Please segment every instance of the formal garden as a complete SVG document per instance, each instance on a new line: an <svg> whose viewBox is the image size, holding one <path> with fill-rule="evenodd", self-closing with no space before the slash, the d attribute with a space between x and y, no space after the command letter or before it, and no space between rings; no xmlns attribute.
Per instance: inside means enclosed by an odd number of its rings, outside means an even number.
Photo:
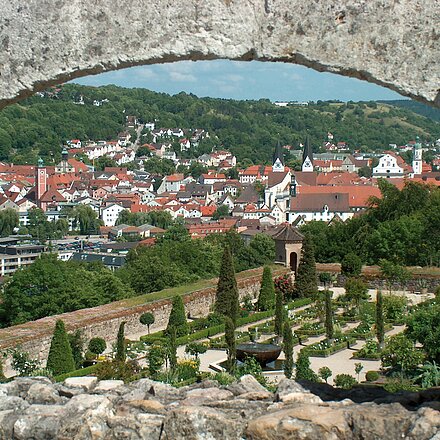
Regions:
<svg viewBox="0 0 440 440"><path fill-rule="evenodd" d="M331 381L336 387L349 388L360 382L361 372L365 373L365 383L380 385L391 391L402 389L415 390L440 384L439 349L438 344L440 311L439 288L435 297L415 305L410 304L406 296L377 290L371 298L366 284L352 268L345 268L347 277L344 290L338 288L338 296L329 289L333 278L328 274L320 274L319 278L325 287L318 290L318 279L311 242L306 237L295 283L288 274L273 278L270 266L265 266L258 296L239 299L232 255L229 247L225 246L220 270L215 303L208 316L188 320L181 294L174 296L168 324L165 329L152 333L149 328L154 322L154 315L148 312L139 317L146 333L134 342L126 338L124 321L120 326L115 343L109 347L104 339L94 337L85 345L80 332L67 334L62 321L57 321L46 366L42 368L40 363L18 349L11 350L12 366L19 375L48 375L58 382L72 376L95 375L102 379L121 379L127 382L143 377L148 377L178 386L186 385L210 376L222 383L228 383L238 376L251 373L262 383L270 387L274 379L252 355L237 362L237 345L245 343L282 345L280 374L299 380ZM355 376L349 371L334 375L329 365L337 363L339 354L348 352L355 362L354 367ZM200 369L201 360L217 351L224 360L221 370ZM319 357L329 364L315 370L311 369L311 361ZM380 362L379 369L364 371L370 361Z"/></svg>

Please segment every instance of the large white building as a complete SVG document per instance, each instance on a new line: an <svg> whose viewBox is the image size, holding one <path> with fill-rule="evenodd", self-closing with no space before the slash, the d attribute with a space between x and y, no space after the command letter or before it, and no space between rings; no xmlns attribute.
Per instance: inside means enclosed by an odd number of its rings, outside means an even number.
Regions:
<svg viewBox="0 0 440 440"><path fill-rule="evenodd" d="M373 168L373 177L380 178L378 177L387 178L402 178L410 172L412 171L410 166L407 165L401 157L391 152L387 152L385 155L380 158L377 166Z"/></svg>

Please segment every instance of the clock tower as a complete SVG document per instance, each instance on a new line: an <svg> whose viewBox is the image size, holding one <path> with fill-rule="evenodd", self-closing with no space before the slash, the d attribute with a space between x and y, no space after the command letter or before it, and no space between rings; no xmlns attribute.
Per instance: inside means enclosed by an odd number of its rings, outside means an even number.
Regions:
<svg viewBox="0 0 440 440"><path fill-rule="evenodd" d="M36 192L35 190L36 197L35 197L37 205L38 206L40 207L40 200L43 195L47 192L47 172L42 159L40 158L38 161L38 166L37 164L36 173L35 186Z"/></svg>

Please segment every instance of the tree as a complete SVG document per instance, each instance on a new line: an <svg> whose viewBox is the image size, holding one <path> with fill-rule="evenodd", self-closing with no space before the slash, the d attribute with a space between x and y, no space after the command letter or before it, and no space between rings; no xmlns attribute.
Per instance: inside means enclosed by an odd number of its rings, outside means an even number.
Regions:
<svg viewBox="0 0 440 440"><path fill-rule="evenodd" d="M275 327L275 334L280 337L281 337L283 333L284 315L283 300L283 296L282 292L278 290L276 293L275 319L274 321Z"/></svg>
<svg viewBox="0 0 440 440"><path fill-rule="evenodd" d="M167 354L169 362L170 368L173 372L177 367L177 328L174 326L172 326L168 329L167 334Z"/></svg>
<svg viewBox="0 0 440 440"><path fill-rule="evenodd" d="M351 252L346 254L343 259L341 263L341 273L349 277L353 276L357 277L361 274L362 266L362 262L359 256Z"/></svg>
<svg viewBox="0 0 440 440"><path fill-rule="evenodd" d="M355 363L355 372L357 376L357 380L359 383L360 379L360 374L364 368L364 366L360 363Z"/></svg>
<svg viewBox="0 0 440 440"><path fill-rule="evenodd" d="M15 229L19 227L19 216L17 211L8 207L7 209L0 211L0 237L6 237L13 234Z"/></svg>
<svg viewBox="0 0 440 440"><path fill-rule="evenodd" d="M101 222L97 217L96 213L90 206L86 205L79 204L73 209L74 222L79 225L80 233L84 235L88 235L96 233L98 229Z"/></svg>
<svg viewBox="0 0 440 440"><path fill-rule="evenodd" d="M376 335L378 343L379 350L382 350L384 347L385 329L384 331L384 320L383 301L383 297L382 292L378 289L376 299Z"/></svg>
<svg viewBox="0 0 440 440"><path fill-rule="evenodd" d="M204 345L200 343L194 342L190 342L192 343L187 344L185 348L185 353L192 355L197 359L198 359L199 355L204 353L207 351L207 347Z"/></svg>
<svg viewBox="0 0 440 440"><path fill-rule="evenodd" d="M235 276L235 272L231 252L229 246L225 245L220 268L219 280L217 286L215 306L215 311L227 317L231 318L234 324L235 325L238 314L239 308L238 290Z"/></svg>
<svg viewBox="0 0 440 440"><path fill-rule="evenodd" d="M154 378L160 371L165 361L165 351L162 345L157 344L153 344L150 348L148 354L148 362L149 374Z"/></svg>
<svg viewBox="0 0 440 440"><path fill-rule="evenodd" d="M310 366L310 362L308 354L306 350L302 349L298 354L296 364L296 369L295 380L302 380L317 381L317 376L311 368Z"/></svg>
<svg viewBox="0 0 440 440"><path fill-rule="evenodd" d="M170 313L168 322L166 330L166 333L169 334L171 328L175 328L176 333L178 338L179 337L189 334L189 327L187 322L183 300L180 295L175 295L172 300L172 308Z"/></svg>
<svg viewBox="0 0 440 440"><path fill-rule="evenodd" d="M329 342L331 344L333 343L334 331L333 321L332 298L332 292L326 289L325 294L325 319L326 335Z"/></svg>
<svg viewBox="0 0 440 440"><path fill-rule="evenodd" d="M345 288L347 299L353 302L357 315L359 313L360 307L361 302L368 299L368 286L359 278L349 277L345 284Z"/></svg>
<svg viewBox="0 0 440 440"><path fill-rule="evenodd" d="M401 333L390 337L386 342L385 347L381 354L382 367L391 367L405 373L407 373L415 369L423 362L424 358L423 353L416 349L413 343L405 334Z"/></svg>
<svg viewBox="0 0 440 440"><path fill-rule="evenodd" d="M285 356L284 367L284 373L286 377L290 379L292 377L293 369L293 335L291 327L289 323L285 321L283 329L283 340L284 348L283 348Z"/></svg>
<svg viewBox="0 0 440 440"><path fill-rule="evenodd" d="M212 220L218 220L229 216L229 207L226 205L220 205L216 210L212 216Z"/></svg>
<svg viewBox="0 0 440 440"><path fill-rule="evenodd" d="M260 290L257 304L258 310L262 311L273 310L275 303L275 294L274 285L271 268L265 265L263 272Z"/></svg>
<svg viewBox="0 0 440 440"><path fill-rule="evenodd" d="M319 368L318 372L318 376L323 379L326 383L328 383L328 379L332 376L332 372L330 368L326 366L322 366L324 367Z"/></svg>
<svg viewBox="0 0 440 440"><path fill-rule="evenodd" d="M311 297L318 289L315 258L314 255L314 249L310 234L306 233L302 244L301 257L295 280L295 296L300 297Z"/></svg>
<svg viewBox="0 0 440 440"><path fill-rule="evenodd" d="M82 365L84 360L83 349L84 343L81 330L77 329L74 333L68 334L69 342L74 360L76 369L80 369Z"/></svg>
<svg viewBox="0 0 440 440"><path fill-rule="evenodd" d="M125 362L126 360L126 351L125 330L125 326L126 322L124 321L120 323L120 324L117 335L116 352L116 353L115 357L116 361Z"/></svg>
<svg viewBox="0 0 440 440"><path fill-rule="evenodd" d="M88 346L88 350L96 356L97 356L103 353L107 347L106 341L103 338L97 337L90 339Z"/></svg>
<svg viewBox="0 0 440 440"><path fill-rule="evenodd" d="M141 324L146 325L147 325L148 330L148 334L150 334L150 325L153 325L155 321L155 317L154 316L151 312L146 312L148 313L145 313L140 316L140 320Z"/></svg>
<svg viewBox="0 0 440 440"><path fill-rule="evenodd" d="M52 339L48 357L46 366L48 370L50 370L54 376L57 376L75 370L75 364L64 323L61 319L56 322L54 333Z"/></svg>
<svg viewBox="0 0 440 440"><path fill-rule="evenodd" d="M407 325L405 332L406 336L412 341L421 343L425 352L429 360L434 361L439 364L440 360L440 303L420 307L409 316L406 323Z"/></svg>
<svg viewBox="0 0 440 440"><path fill-rule="evenodd" d="M389 289L389 293L391 294L393 285L394 283L398 283L403 286L405 285L407 281L411 278L410 272L404 267L387 260L381 259L379 263L381 271L381 275L386 281L386 283Z"/></svg>
<svg viewBox="0 0 440 440"><path fill-rule="evenodd" d="M235 325L233 321L230 317L226 316L225 319L225 336L227 359L226 369L230 373L234 371L236 364L236 352L235 329Z"/></svg>

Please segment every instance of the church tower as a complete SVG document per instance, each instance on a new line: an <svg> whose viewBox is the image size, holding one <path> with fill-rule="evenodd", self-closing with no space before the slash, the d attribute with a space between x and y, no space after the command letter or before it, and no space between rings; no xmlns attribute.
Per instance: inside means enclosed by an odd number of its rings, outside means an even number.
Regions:
<svg viewBox="0 0 440 440"><path fill-rule="evenodd" d="M284 163L283 156L279 140L273 156L273 162L272 171L275 172L284 172Z"/></svg>
<svg viewBox="0 0 440 440"><path fill-rule="evenodd" d="M302 171L305 172L312 172L314 171L313 162L313 154L309 136L307 135L304 146L302 161Z"/></svg>
<svg viewBox="0 0 440 440"><path fill-rule="evenodd" d="M421 175L422 173L422 148L419 139L418 135L416 138L416 142L413 149L413 163L412 161L413 173L415 175Z"/></svg>
<svg viewBox="0 0 440 440"><path fill-rule="evenodd" d="M42 196L46 193L47 189L47 172L43 161L40 157L36 170L35 183L35 201L40 208L40 200Z"/></svg>

